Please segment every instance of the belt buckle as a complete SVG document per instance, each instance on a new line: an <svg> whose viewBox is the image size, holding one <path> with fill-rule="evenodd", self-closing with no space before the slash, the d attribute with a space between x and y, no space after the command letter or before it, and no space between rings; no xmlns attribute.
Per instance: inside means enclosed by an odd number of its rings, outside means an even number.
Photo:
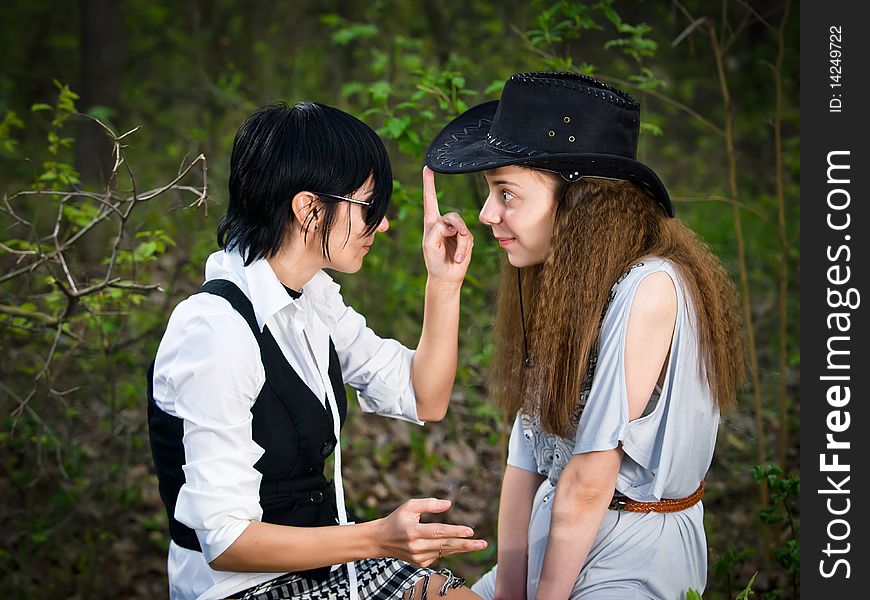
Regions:
<svg viewBox="0 0 870 600"><path fill-rule="evenodd" d="M613 497L613 498L608 508L611 510L624 511L627 503L624 497Z"/></svg>

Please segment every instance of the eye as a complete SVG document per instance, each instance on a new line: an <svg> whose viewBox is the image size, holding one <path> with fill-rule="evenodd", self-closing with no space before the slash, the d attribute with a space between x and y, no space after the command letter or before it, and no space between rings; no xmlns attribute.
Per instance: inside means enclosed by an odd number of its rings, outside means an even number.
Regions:
<svg viewBox="0 0 870 600"><path fill-rule="evenodd" d="M501 193L502 199L505 203L509 203L514 197L512 193L504 189Z"/></svg>

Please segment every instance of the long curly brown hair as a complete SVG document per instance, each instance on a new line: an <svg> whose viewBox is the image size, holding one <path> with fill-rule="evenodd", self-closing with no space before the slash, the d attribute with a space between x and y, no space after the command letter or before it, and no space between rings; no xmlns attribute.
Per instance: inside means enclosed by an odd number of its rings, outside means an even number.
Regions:
<svg viewBox="0 0 870 600"><path fill-rule="evenodd" d="M575 183L554 186L557 202L553 234L544 263L521 269L525 324L532 366L524 369L524 352L516 269L504 260L498 299L495 332L495 350L491 386L501 408L511 415L522 408L529 414L540 414L543 430L563 436L571 435L576 425L573 421L590 357L596 345L603 310L612 286L630 266L645 257L659 257L671 261L680 272L695 310L702 362L698 367L708 380L715 403L723 410L733 404L744 375L744 351L742 325L735 289L724 267L711 251L681 220L667 217L661 207L644 191L630 182L599 179L583 179Z"/></svg>

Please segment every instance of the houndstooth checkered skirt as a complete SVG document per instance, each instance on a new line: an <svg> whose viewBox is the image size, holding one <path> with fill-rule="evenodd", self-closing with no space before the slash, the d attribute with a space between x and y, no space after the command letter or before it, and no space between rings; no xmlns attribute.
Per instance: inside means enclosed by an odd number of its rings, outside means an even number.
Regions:
<svg viewBox="0 0 870 600"><path fill-rule="evenodd" d="M347 566L343 565L331 573L326 580L316 580L289 573L239 593L237 597L247 600L280 600L284 599L305 600L331 600L349 597ZM398 599L424 575L439 572L428 568L421 568L394 558L364 559L355 563L357 572L359 596L361 600Z"/></svg>

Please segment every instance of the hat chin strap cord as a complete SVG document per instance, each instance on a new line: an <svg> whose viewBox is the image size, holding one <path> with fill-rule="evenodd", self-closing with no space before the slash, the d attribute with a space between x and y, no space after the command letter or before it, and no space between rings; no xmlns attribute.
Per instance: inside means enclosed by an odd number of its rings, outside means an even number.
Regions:
<svg viewBox="0 0 870 600"><path fill-rule="evenodd" d="M520 268L517 268L518 295L521 318L521 323L523 335L524 355L524 368L530 368L533 366L533 362L529 354L528 347L527 334L525 325L522 288L521 279L521 272Z"/></svg>

